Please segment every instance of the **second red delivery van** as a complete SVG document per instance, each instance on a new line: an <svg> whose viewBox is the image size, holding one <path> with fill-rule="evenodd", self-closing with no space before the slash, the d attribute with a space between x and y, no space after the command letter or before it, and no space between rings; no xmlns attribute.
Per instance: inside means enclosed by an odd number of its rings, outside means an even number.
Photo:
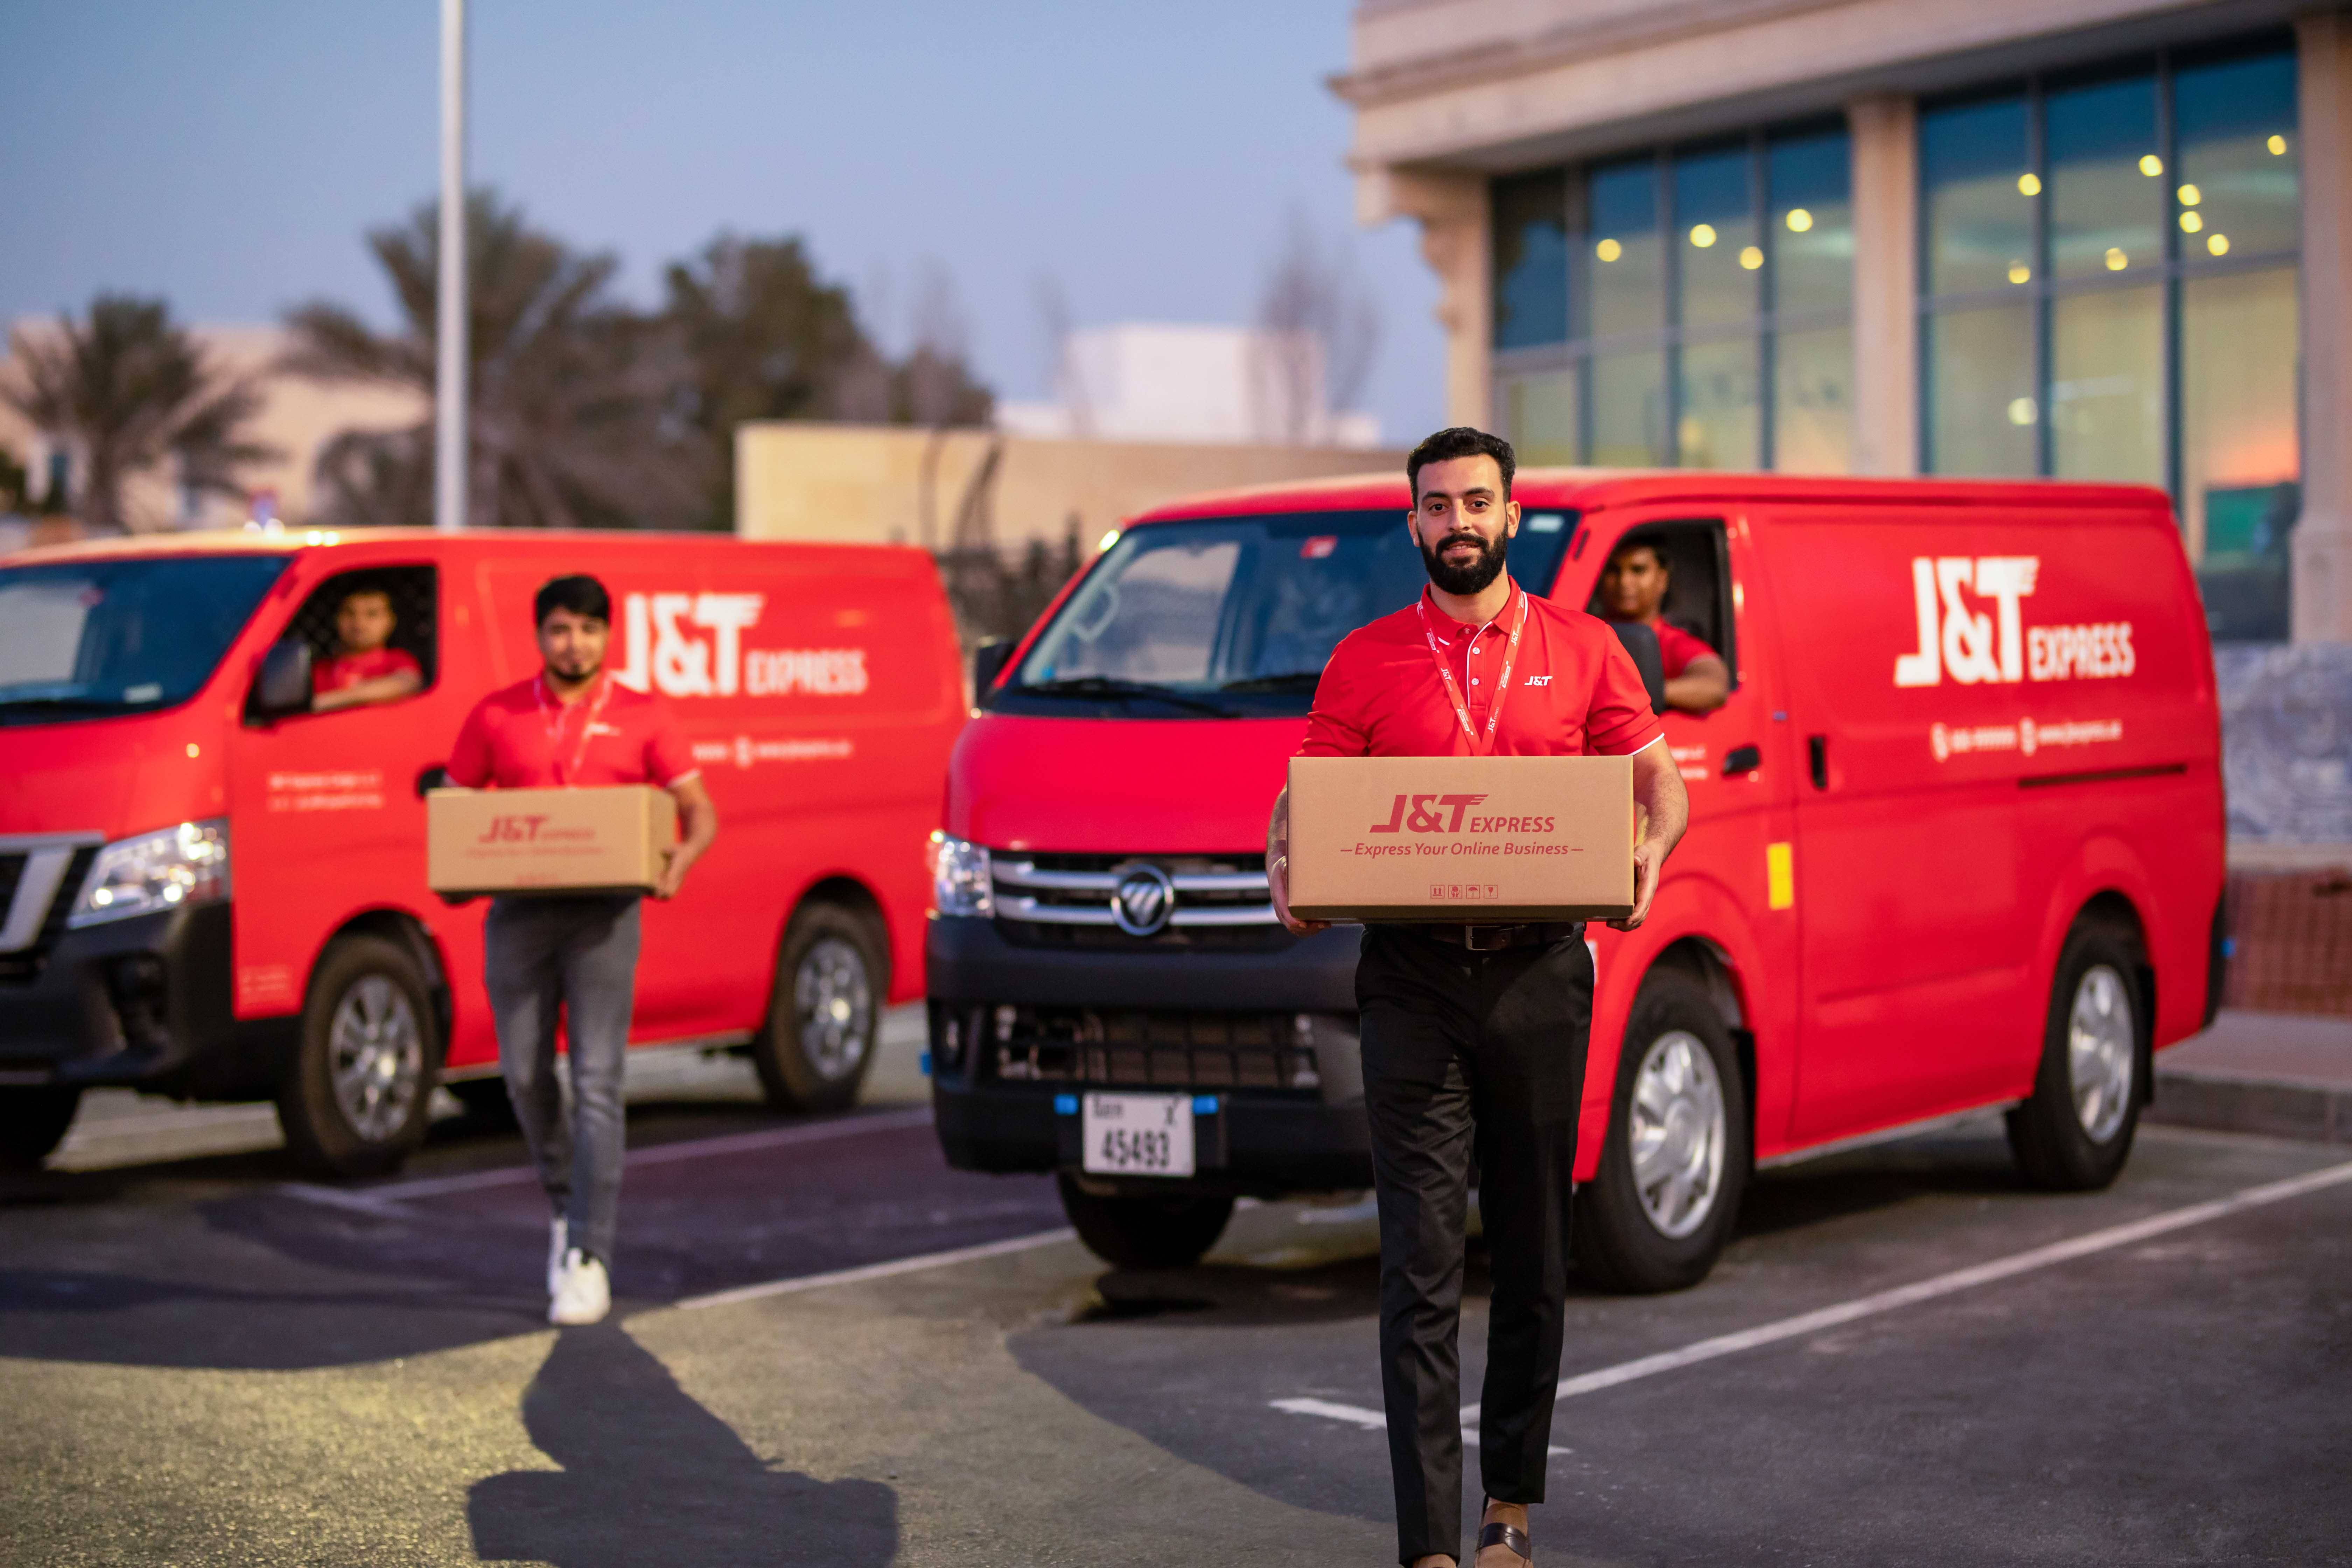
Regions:
<svg viewBox="0 0 2352 1568"><path fill-rule="evenodd" d="M1591 927L1599 973L1578 1174L1579 1265L1608 1284L1661 1289L1702 1277L1728 1237L1748 1172L1965 1116L2001 1111L2026 1173L2052 1187L2103 1184L2122 1166L2152 1082L2151 1053L2200 1029L2218 998L2223 822L2214 676L2200 602L2166 497L2144 488L1665 473L1526 472L1509 566L1525 588L1586 609L1612 549L1640 538L1672 569L1665 616L1722 655L1734 684L1722 708L1664 719L1694 812L1645 926L1626 935ZM1401 478L1296 486L1202 499L1136 519L992 677L952 759L927 955L939 1133L951 1163L982 1171L1055 1171L1080 1236L1114 1262L1187 1261L1213 1243L1236 1195L1370 1184L1353 988L1358 930L1293 939L1276 923L1265 889L1263 833L1325 661L1340 636L1412 600L1425 582ZM1143 1144L1113 1134L1142 1117L1156 1130Z"/></svg>

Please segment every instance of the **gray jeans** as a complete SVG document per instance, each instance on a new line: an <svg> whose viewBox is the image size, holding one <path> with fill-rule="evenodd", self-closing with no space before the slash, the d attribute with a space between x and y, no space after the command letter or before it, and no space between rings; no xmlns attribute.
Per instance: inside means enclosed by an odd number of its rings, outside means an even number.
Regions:
<svg viewBox="0 0 2352 1568"><path fill-rule="evenodd" d="M508 1092L551 1205L568 1220L569 1243L609 1262L613 1256L625 1145L623 1080L640 938L639 900L635 895L550 896L494 900L485 923L485 975ZM554 1063L559 1008L567 1036L573 1104L568 1125Z"/></svg>

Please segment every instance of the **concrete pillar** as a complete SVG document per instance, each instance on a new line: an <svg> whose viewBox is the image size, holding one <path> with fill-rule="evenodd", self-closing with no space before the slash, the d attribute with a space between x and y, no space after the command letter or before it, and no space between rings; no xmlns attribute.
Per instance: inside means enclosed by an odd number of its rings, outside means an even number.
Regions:
<svg viewBox="0 0 2352 1568"><path fill-rule="evenodd" d="M2297 19L2302 212L2303 509L2293 540L2292 637L2295 642L2352 642L2352 14L2334 9Z"/></svg>
<svg viewBox="0 0 2352 1568"><path fill-rule="evenodd" d="M1908 476L1918 473L1920 458L1918 321L1916 310L1918 174L1916 103L1908 96L1874 96L1855 100L1847 107L1853 139L1853 184L1855 240L1854 301L1854 468L1859 474Z"/></svg>
<svg viewBox="0 0 2352 1568"><path fill-rule="evenodd" d="M1422 225L1422 252L1439 279L1443 294L1434 315L1446 332L1446 407L1449 423L1492 430L1493 397L1490 205L1486 177L1474 174L1427 174L1375 168L1359 173L1358 216L1368 226L1398 216L1412 217Z"/></svg>

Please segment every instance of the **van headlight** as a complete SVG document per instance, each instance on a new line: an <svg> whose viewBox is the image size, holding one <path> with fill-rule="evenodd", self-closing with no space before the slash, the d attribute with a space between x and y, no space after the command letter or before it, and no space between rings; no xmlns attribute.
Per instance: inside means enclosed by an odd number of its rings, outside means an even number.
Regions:
<svg viewBox="0 0 2352 1568"><path fill-rule="evenodd" d="M989 917L993 915L990 852L986 847L936 831L931 835L930 850L933 877L933 912L943 915Z"/></svg>
<svg viewBox="0 0 2352 1568"><path fill-rule="evenodd" d="M230 894L229 827L226 818L186 823L114 842L99 852L67 921L69 928L79 928L180 907L226 899Z"/></svg>

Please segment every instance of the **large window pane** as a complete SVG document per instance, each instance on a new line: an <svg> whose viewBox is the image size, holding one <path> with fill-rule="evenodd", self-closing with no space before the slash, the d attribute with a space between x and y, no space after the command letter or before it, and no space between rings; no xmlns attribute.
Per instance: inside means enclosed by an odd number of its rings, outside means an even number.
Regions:
<svg viewBox="0 0 2352 1568"><path fill-rule="evenodd" d="M2199 570L2212 632L2222 640L2281 640L2287 636L2287 541L2298 510L2299 450L2297 426L2298 293L2296 269L2285 268L2253 274L2192 279L2182 284L2182 510L2192 554L2200 557Z"/></svg>
<svg viewBox="0 0 2352 1568"><path fill-rule="evenodd" d="M1591 365L1592 463L1602 466L1634 467L1664 465L1666 457L1665 356L1662 351L1654 349L1596 357Z"/></svg>
<svg viewBox="0 0 2352 1568"><path fill-rule="evenodd" d="M1677 157L1674 163L1675 217L1681 271L1680 321L1686 325L1723 324L1751 320L1759 310L1763 253L1758 242L1749 154L1745 146Z"/></svg>
<svg viewBox="0 0 2352 1568"><path fill-rule="evenodd" d="M1850 310L1854 246L1852 219L1849 137L1843 131L1773 140L1767 152L1769 234L1767 243L1772 251L1772 310L1781 313Z"/></svg>
<svg viewBox="0 0 2352 1568"><path fill-rule="evenodd" d="M1679 354L1680 391L1676 459L1682 467L1715 469L1741 469L1757 468L1760 460L1760 423L1759 349L1753 338L1686 345Z"/></svg>
<svg viewBox="0 0 2352 1568"><path fill-rule="evenodd" d="M1661 329L1665 323L1657 166L1651 159L1595 169L1590 176L1588 202L1591 265L1586 271L1590 288L1589 331L1597 336Z"/></svg>
<svg viewBox="0 0 2352 1568"><path fill-rule="evenodd" d="M1578 376L1572 368L1553 373L1518 377L1507 384L1505 402L1506 431L1520 465L1572 465L1578 461Z"/></svg>
<svg viewBox="0 0 2352 1568"><path fill-rule="evenodd" d="M1566 174L1552 169L1535 174L1495 181L1493 187L1494 253L1494 342L1497 348L1516 348L1564 342L1568 335L1568 246L1566 222Z"/></svg>
<svg viewBox="0 0 2352 1568"><path fill-rule="evenodd" d="M1921 173L1927 215L1927 289L1941 294L1999 289L2031 282L2033 197L2041 187L2028 163L2026 105L2021 97L1953 106L1927 112L1920 121Z"/></svg>
<svg viewBox="0 0 2352 1568"><path fill-rule="evenodd" d="M2300 238L2294 57L2288 52L2180 68L2175 77L2175 110L2180 166L2176 192L2184 259L2292 249Z"/></svg>
<svg viewBox="0 0 2352 1568"><path fill-rule="evenodd" d="M2037 405L2033 392L2033 330L2032 307L2022 304L1933 315L1927 323L1929 366L1928 455L1930 472L1962 476L2030 476L2037 471Z"/></svg>
<svg viewBox="0 0 2352 1568"><path fill-rule="evenodd" d="M2158 153L2156 89L2152 74L2053 91L2046 101L2051 266L2057 278L2076 278L2154 268L2160 263L2167 172Z"/></svg>
<svg viewBox="0 0 2352 1568"><path fill-rule="evenodd" d="M2051 390L2053 472L2058 478L2160 484L2164 483L2162 384L2162 290L2154 287L2097 291L2058 298L2052 305L2053 384Z"/></svg>
<svg viewBox="0 0 2352 1568"><path fill-rule="evenodd" d="M1851 471L1853 428L1852 386L1853 349L1851 327L1841 326L1779 333L1774 344L1772 469L1790 472L1840 474Z"/></svg>

